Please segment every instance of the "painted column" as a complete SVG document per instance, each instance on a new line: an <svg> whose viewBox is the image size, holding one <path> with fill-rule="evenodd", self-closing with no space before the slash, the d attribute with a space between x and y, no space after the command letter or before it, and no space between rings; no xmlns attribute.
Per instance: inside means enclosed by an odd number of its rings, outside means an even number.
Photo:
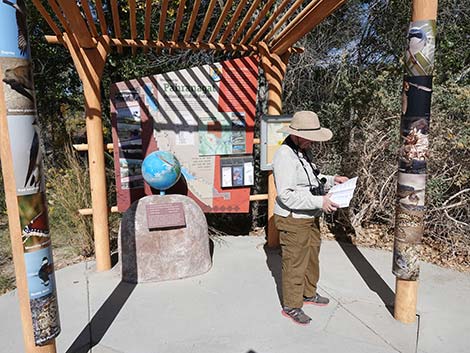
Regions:
<svg viewBox="0 0 470 353"><path fill-rule="evenodd" d="M401 146L399 150L399 158L394 250L393 259L393 272L396 277L396 291L394 315L397 320L407 323L412 323L416 320L417 282L419 275L419 253L424 228L425 196L428 150L431 100L436 30L437 0L413 0L412 18L407 35L408 42L405 54L405 73L402 96L402 114L400 130L401 136Z"/></svg>
<svg viewBox="0 0 470 353"><path fill-rule="evenodd" d="M47 204L44 185L43 164L36 107L26 20L26 6L23 0L0 0L0 7L0 148L4 185L17 287L23 328L24 343L26 352L56 353L54 338L60 333L60 326L54 272L54 266L49 228Z"/></svg>

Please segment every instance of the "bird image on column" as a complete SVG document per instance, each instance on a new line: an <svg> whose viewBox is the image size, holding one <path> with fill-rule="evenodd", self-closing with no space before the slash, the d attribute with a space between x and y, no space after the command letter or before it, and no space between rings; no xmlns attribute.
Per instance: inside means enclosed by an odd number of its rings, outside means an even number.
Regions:
<svg viewBox="0 0 470 353"><path fill-rule="evenodd" d="M26 6L24 0L16 0L16 4L8 0L1 0L7 5L13 7L16 11L16 21L18 29L18 48L23 56L26 53L28 45L28 36L26 16Z"/></svg>

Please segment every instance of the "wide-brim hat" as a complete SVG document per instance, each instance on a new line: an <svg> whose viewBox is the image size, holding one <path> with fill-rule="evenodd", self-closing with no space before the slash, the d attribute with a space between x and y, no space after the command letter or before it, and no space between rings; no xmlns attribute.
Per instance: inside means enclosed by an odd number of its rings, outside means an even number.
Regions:
<svg viewBox="0 0 470 353"><path fill-rule="evenodd" d="M322 141L327 141L331 139L333 134L329 129L321 127L319 119L316 113L311 111L300 111L295 113L289 125L282 128L276 132L282 132L301 137L308 140L321 142Z"/></svg>

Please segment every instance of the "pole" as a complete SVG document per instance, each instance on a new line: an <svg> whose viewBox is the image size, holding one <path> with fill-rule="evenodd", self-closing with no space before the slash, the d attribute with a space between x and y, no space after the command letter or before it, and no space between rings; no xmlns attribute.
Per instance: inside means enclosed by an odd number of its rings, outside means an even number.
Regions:
<svg viewBox="0 0 470 353"><path fill-rule="evenodd" d="M268 85L268 94L267 111L268 115L280 115L282 112L282 82L285 76L290 55L290 51L280 56L277 54L270 53L268 48L265 43L260 43L259 49L262 55L261 60L261 64L265 74ZM274 223L274 207L276 195L276 191L273 172L271 170L268 175L268 220L267 243L271 248L279 245L279 235Z"/></svg>
<svg viewBox="0 0 470 353"><path fill-rule="evenodd" d="M0 43L0 154L12 250L24 343L24 351L28 353L56 353L55 337L60 333L60 328L48 218L43 175L42 152L40 148L40 132L38 127L27 30L26 29L26 8L23 2L10 3L2 2L0 6L0 24L2 37ZM44 317L48 318L46 323Z"/></svg>
<svg viewBox="0 0 470 353"><path fill-rule="evenodd" d="M393 262L393 272L396 277L396 288L394 314L394 318L404 323L413 323L416 319L417 295L419 272L419 253L424 227L425 196L428 150L428 136L430 121L430 113L436 30L437 0L414 0L412 7L412 17L407 37L408 45L405 54L405 73L402 97L402 109L401 128L402 144L399 150L399 157L394 249Z"/></svg>
<svg viewBox="0 0 470 353"><path fill-rule="evenodd" d="M64 34L64 39L66 46L69 50L83 85L85 106L86 126L88 145L88 157L92 203L96 264L96 270L101 271L110 270L111 264L109 238L107 196L104 155L104 148L101 101L101 81L106 59L110 49L109 44L105 39L100 38L97 44L96 48L87 49L81 48L75 38Z"/></svg>

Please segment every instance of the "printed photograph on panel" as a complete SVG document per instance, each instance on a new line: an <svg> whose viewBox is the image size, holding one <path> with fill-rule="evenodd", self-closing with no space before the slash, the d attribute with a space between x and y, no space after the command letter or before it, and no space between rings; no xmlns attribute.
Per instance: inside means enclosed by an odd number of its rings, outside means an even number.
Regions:
<svg viewBox="0 0 470 353"><path fill-rule="evenodd" d="M53 293L55 289L54 267L52 257L52 250L50 246L36 251L24 254L27 276L28 287L30 299L37 299Z"/></svg>
<svg viewBox="0 0 470 353"><path fill-rule="evenodd" d="M396 207L396 221L395 234L396 238L404 242L413 243L413 244L420 243L421 241L424 229L424 210L412 210L402 207L399 203Z"/></svg>
<svg viewBox="0 0 470 353"><path fill-rule="evenodd" d="M18 196L18 202L20 218L20 222L22 230L22 238L24 250L26 252L36 251L39 249L47 247L50 245L50 236L46 200L45 194L41 192L36 194L28 195Z"/></svg>
<svg viewBox="0 0 470 353"><path fill-rule="evenodd" d="M428 117L430 116L432 85L432 76L420 76L418 77L405 77L404 80L402 94L402 114L408 116L419 116Z"/></svg>
<svg viewBox="0 0 470 353"><path fill-rule="evenodd" d="M402 119L401 133L402 141L402 145L399 151L399 170L403 172L415 174L422 174L426 173L426 161L429 155L429 142L428 138L429 120L425 117L410 117L404 116Z"/></svg>
<svg viewBox="0 0 470 353"><path fill-rule="evenodd" d="M425 205L425 194L426 178L426 174L413 174L398 172L398 181L397 200L401 207L404 207L409 209L418 210L424 209Z"/></svg>
<svg viewBox="0 0 470 353"><path fill-rule="evenodd" d="M34 114L35 110L34 89L31 65L28 61L22 59L0 58L0 64L2 72L2 76L7 112L8 115L13 115Z"/></svg>
<svg viewBox="0 0 470 353"><path fill-rule="evenodd" d="M419 275L419 260L420 244L412 244L408 243L395 239L394 248L393 268L393 272L397 277L401 279L414 280L418 279Z"/></svg>
<svg viewBox="0 0 470 353"><path fill-rule="evenodd" d="M244 177L243 166L233 166L232 169L232 185L235 186L243 186L244 184Z"/></svg>
<svg viewBox="0 0 470 353"><path fill-rule="evenodd" d="M40 147L39 130L35 115L13 115L7 117L10 140L17 191L17 195L26 195L39 192L41 188L43 170L42 152Z"/></svg>
<svg viewBox="0 0 470 353"><path fill-rule="evenodd" d="M408 75L413 76L419 76L432 75L434 64L435 41L436 31L436 20L425 20L421 21L411 22L410 25L407 38L408 42L405 58L405 67Z"/></svg>
<svg viewBox="0 0 470 353"><path fill-rule="evenodd" d="M35 343L38 345L42 345L54 338L58 336L61 330L57 299L55 292L48 295L35 299L30 300L30 303L32 315L33 327Z"/></svg>
<svg viewBox="0 0 470 353"><path fill-rule="evenodd" d="M26 4L24 0L2 0L0 3L0 30L2 35L0 37L0 57L17 58L29 58L29 49L27 21Z"/></svg>

